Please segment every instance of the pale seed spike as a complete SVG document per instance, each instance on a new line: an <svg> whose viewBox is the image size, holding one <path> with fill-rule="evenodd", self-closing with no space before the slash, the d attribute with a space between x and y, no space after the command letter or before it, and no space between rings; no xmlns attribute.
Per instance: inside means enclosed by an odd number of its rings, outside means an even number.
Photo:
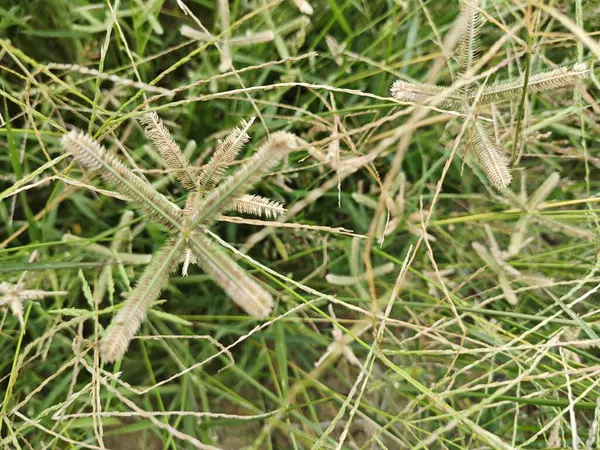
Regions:
<svg viewBox="0 0 600 450"><path fill-rule="evenodd" d="M471 119L471 124L470 141L477 157L491 184L499 190L502 190L510 184L512 179L507 158L494 143L490 133L481 122Z"/></svg>
<svg viewBox="0 0 600 450"><path fill-rule="evenodd" d="M250 139L247 132L255 120L254 116L248 121L242 120L240 127L233 128L224 140L219 143L215 152L203 170L200 175L200 186L203 191L207 191L214 187L221 179L227 169L237 157L242 148Z"/></svg>
<svg viewBox="0 0 600 450"><path fill-rule="evenodd" d="M240 213L245 214L254 215L260 217L264 217L268 219L273 219L285 214L286 210L281 203L256 195L251 195L247 194L235 202L232 209Z"/></svg>
<svg viewBox="0 0 600 450"><path fill-rule="evenodd" d="M192 170L189 162L181 150L179 146L173 139L169 131L156 112L148 112L140 121L144 127L145 134L151 142L156 150L160 153L169 169L174 170L177 178L183 185L187 189L193 189L199 187L196 175Z"/></svg>
<svg viewBox="0 0 600 450"><path fill-rule="evenodd" d="M201 42L206 42L210 41L210 36L206 33L186 25L184 25L180 28L180 32L183 36L200 41Z"/></svg>
<svg viewBox="0 0 600 450"><path fill-rule="evenodd" d="M509 255L517 255L521 249L525 241L527 233L529 230L529 225L532 215L538 207L552 192L556 187L560 181L560 176L558 172L553 172L532 194L526 204L527 212L520 218L515 227L515 230L511 237L508 252Z"/></svg>
<svg viewBox="0 0 600 450"><path fill-rule="evenodd" d="M538 208L539 204L546 200L547 198L557 186L560 181L560 174L557 172L553 172L549 177L545 179L543 183L533 192L529 199L527 203L527 207L532 211Z"/></svg>
<svg viewBox="0 0 600 450"><path fill-rule="evenodd" d="M481 0L461 0L460 5L461 15L460 19L462 22L463 29L458 50L458 58L461 74L467 72L474 64L478 56L480 45L480 41L479 32L482 24L479 10L481 7Z"/></svg>
<svg viewBox="0 0 600 450"><path fill-rule="evenodd" d="M180 208L174 204L147 182L136 175L113 155L107 152L105 148L81 131L73 130L62 137L61 142L64 148L70 153L88 170L96 171L108 182L114 185L119 192L127 197L151 217L158 222L170 228L177 228L181 226L180 219Z"/></svg>
<svg viewBox="0 0 600 450"><path fill-rule="evenodd" d="M533 75L529 77L527 88L527 93L536 93L560 88L561 87L575 85L577 81L588 77L590 72L586 64L575 64L572 68L566 67L561 67ZM519 99L522 95L524 83L524 76L512 79L496 82L484 88L481 99L482 104L500 103L500 102Z"/></svg>
<svg viewBox="0 0 600 450"><path fill-rule="evenodd" d="M256 45L273 41L275 38L275 34L271 30L248 34L247 35L230 39L229 44L233 47L246 47Z"/></svg>
<svg viewBox="0 0 600 450"><path fill-rule="evenodd" d="M422 103L429 99L440 95L447 87L415 82L410 82L399 79L394 82L391 89L391 93L392 97L399 101L415 103ZM437 105L443 107L453 107L458 103L459 99L448 97L442 100Z"/></svg>
<svg viewBox="0 0 600 450"><path fill-rule="evenodd" d="M218 0L218 6L220 19L221 31L224 32L223 39L220 44L221 60L219 68L220 72L226 72L232 68L232 59L231 48L229 42L229 32L227 31L230 27L230 17L229 0Z"/></svg>
<svg viewBox="0 0 600 450"><path fill-rule="evenodd" d="M137 332L146 316L149 309L159 296L168 283L170 273L174 271L181 258L184 247L185 239L181 238L177 240L171 239L156 253L151 262L145 269L132 292L125 302L124 307L118 312L105 332L100 344L100 355L104 362L113 362L123 357L131 341Z"/></svg>
<svg viewBox="0 0 600 450"><path fill-rule="evenodd" d="M267 142L260 147L253 157L243 164L239 170L205 197L197 202L194 208L190 222L194 228L199 225L208 225L216 221L221 213L231 208L235 202L245 194L267 172L297 146L297 137L291 133L279 132L273 134Z"/></svg>
<svg viewBox="0 0 600 450"><path fill-rule="evenodd" d="M308 0L292 0L294 4L298 9L301 13L308 15L312 15L314 11L313 7L312 6L309 2Z"/></svg>
<svg viewBox="0 0 600 450"><path fill-rule="evenodd" d="M249 275L219 246L209 238L201 234L195 234L190 237L189 247L196 258L198 266L210 276L228 295L233 301L251 316L259 318L263 318L269 315L273 307L273 297Z"/></svg>

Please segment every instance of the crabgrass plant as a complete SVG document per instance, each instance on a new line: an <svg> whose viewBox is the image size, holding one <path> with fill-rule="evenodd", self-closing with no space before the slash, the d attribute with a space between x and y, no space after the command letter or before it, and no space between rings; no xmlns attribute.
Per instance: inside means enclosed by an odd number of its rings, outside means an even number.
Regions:
<svg viewBox="0 0 600 450"><path fill-rule="evenodd" d="M0 449L208 450L314 450L600 448L599 258L600 142L597 63L599 56L597 6L592 1L490 0L481 3L481 48L471 74L456 76L455 51L465 19L459 1L403 0L229 1L229 27L220 22L223 2L200 0L161 1L22 0L0 8L0 283L9 283L11 300L0 293ZM269 137L287 129L307 142L253 187L194 229L190 218L244 166ZM489 129L504 155L518 142L518 164L511 168L512 184L499 193L488 181L472 150L473 170L464 170L455 154L465 147L467 127L455 133L455 125L470 115ZM515 79L530 66L530 79L556 65L572 70L574 64L588 62L590 79L576 84L499 103L482 104L483 91L497 79ZM236 305L211 271L192 265L195 257L200 265L225 258L243 269L239 275L279 302L266 317L256 318ZM131 300L132 289L148 315L125 356L115 364L103 364L99 347L111 318L118 319ZM255 115L251 141L223 175L210 161L230 128ZM444 94L408 104L391 99L388 89L396 79L449 86ZM96 140L76 132L70 136L92 150L92 171L59 145L69 123L83 129ZM161 277L151 280L153 292L169 281L157 301L141 297L148 257L169 262ZM286 208L268 207L260 218L236 217L250 194L261 194L259 202L246 202L244 208L285 198ZM462 103L458 88L477 82L468 111L435 102L449 96ZM154 117L141 118L149 110L158 113L185 155L160 152L173 146ZM275 39L241 47L236 39L271 31ZM179 31L183 24L203 33L191 40ZM25 290L55 294L27 301ZM354 234L323 232L326 226L342 227ZM24 325L10 308L16 295ZM221 73L217 68L224 59L233 69ZM187 263L189 275L173 271Z"/></svg>
<svg viewBox="0 0 600 450"><path fill-rule="evenodd" d="M88 135L75 129L62 138L62 146L78 160L85 169L98 173L131 202L147 214L149 218L169 229L170 236L161 249L156 252L138 280L136 286L105 332L100 344L100 352L104 361L113 362L122 358L150 308L168 283L170 275L182 261L184 275L190 263L198 264L218 284L225 290L233 301L254 317L265 317L272 311L273 299L270 293L248 274L202 230L216 221L223 212L233 210L268 217L276 216L284 211L282 205L259 196L246 194L256 182L290 152L297 145L296 136L283 132L275 133L232 176L221 182L226 170L233 162L249 138L247 132L253 121L243 122L240 128L236 128L220 143L208 164L198 173L191 165L156 113L150 112L142 120L148 138L184 187L189 191L185 207L181 208L159 192Z"/></svg>
<svg viewBox="0 0 600 450"><path fill-rule="evenodd" d="M506 188L512 181L508 157L498 142L492 128L493 120L486 117L480 112L480 108L512 100L521 100L521 111L527 94L547 91L576 84L579 80L588 76L590 71L585 63L578 63L572 66L566 66L530 75L530 64L528 60L525 72L520 76L504 80L500 80L487 84L487 77L481 85L474 77L474 69L478 63L478 55L481 49L480 34L483 24L481 16L482 6L481 0L460 0L461 32L458 47L457 56L461 79L457 82L458 88L412 82L399 79L392 84L391 93L396 100L419 103L435 101L438 106L452 109L464 115L464 123L466 139L466 151L473 150L491 184L499 190Z"/></svg>

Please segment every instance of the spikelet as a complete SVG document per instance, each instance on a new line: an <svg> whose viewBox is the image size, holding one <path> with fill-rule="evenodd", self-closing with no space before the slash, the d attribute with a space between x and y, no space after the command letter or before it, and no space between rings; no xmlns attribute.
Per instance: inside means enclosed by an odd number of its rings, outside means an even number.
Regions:
<svg viewBox="0 0 600 450"><path fill-rule="evenodd" d="M394 82L391 89L391 94L396 100L414 103L422 103L430 98L440 95L447 87L422 83L410 82L399 79ZM444 107L455 107L460 99L448 97L440 101L439 106Z"/></svg>
<svg viewBox="0 0 600 450"><path fill-rule="evenodd" d="M230 27L230 17L229 0L218 0L218 5L220 20L220 30L225 33L223 41L220 44L221 62L219 68L220 72L226 72L232 68L232 61L231 48L229 42L229 32L227 31Z"/></svg>
<svg viewBox="0 0 600 450"><path fill-rule="evenodd" d="M525 241L531 218L531 214L538 208L539 204L546 200L546 199L556 187L560 180L560 176L558 172L554 172L536 189L527 202L527 208L528 210L518 221L514 232L511 236L508 252L509 255L517 255L519 252Z"/></svg>
<svg viewBox="0 0 600 450"><path fill-rule="evenodd" d="M512 179L507 158L495 144L488 129L480 122L469 118L470 122L470 126L468 139L479 161L491 184L499 190L506 188L511 182Z"/></svg>
<svg viewBox="0 0 600 450"><path fill-rule="evenodd" d="M181 258L185 240L181 239L171 239L156 253L151 262L146 268L136 284L136 286L127 299L123 308L118 312L105 332L100 344L100 355L105 362L113 362L122 358L126 351L131 341L137 332L146 316L148 310L168 283L170 273L174 271Z"/></svg>
<svg viewBox="0 0 600 450"><path fill-rule="evenodd" d="M148 112L140 121L144 127L145 133L147 137L152 143L154 147L162 156L168 168L175 171L176 176L186 189L192 189L198 186L196 179L189 162L181 150L178 144L173 140L169 131L156 112Z"/></svg>
<svg viewBox="0 0 600 450"><path fill-rule="evenodd" d="M552 70L531 75L528 81L527 90L528 93L536 93L576 84L578 80L585 78L589 75L590 71L586 64L576 64L572 67L560 67ZM481 100L482 104L498 103L504 101L519 99L522 95L524 83L524 75L514 79L496 82L484 88Z"/></svg>
<svg viewBox="0 0 600 450"><path fill-rule="evenodd" d="M480 41L479 34L482 24L479 9L481 6L481 0L460 0L460 6L462 26L462 34L458 49L458 60L461 73L467 72L473 65L478 56L480 48Z"/></svg>
<svg viewBox="0 0 600 450"><path fill-rule="evenodd" d="M309 0L292 0L294 4L301 13L308 15L312 15L314 11L313 7L312 6L308 1Z"/></svg>
<svg viewBox="0 0 600 450"><path fill-rule="evenodd" d="M200 185L202 190L205 191L212 189L222 178L226 170L236 158L243 147L250 139L247 132L254 121L256 117L252 117L249 121L242 120L240 127L233 128L224 140L219 143L215 152L203 170L200 175Z"/></svg>
<svg viewBox="0 0 600 450"><path fill-rule="evenodd" d="M297 137L291 133L279 132L273 134L269 140L259 148L253 157L243 164L241 168L218 187L212 191L204 198L197 202L191 217L191 226L208 225L216 220L221 213L233 207L236 201L240 198L267 172L292 150L296 147Z"/></svg>
<svg viewBox="0 0 600 450"><path fill-rule="evenodd" d="M189 247L196 258L198 266L204 271L228 294L230 298L250 315L259 318L263 318L269 315L273 306L272 296L249 275L216 243L201 233L190 236Z"/></svg>
<svg viewBox="0 0 600 450"><path fill-rule="evenodd" d="M540 204L547 199L551 192L555 189L558 184L560 180L560 174L557 172L553 172L533 193L530 197L527 203L527 206L530 211L536 210Z"/></svg>
<svg viewBox="0 0 600 450"><path fill-rule="evenodd" d="M187 25L184 25L180 28L180 32L183 36L203 42L207 42L210 41L210 36L206 33L191 27Z"/></svg>
<svg viewBox="0 0 600 450"><path fill-rule="evenodd" d="M132 201L154 220L170 228L176 228L181 226L180 215L180 208L174 204L147 182L136 175L113 155L107 152L105 148L96 142L88 135L80 131L72 130L71 132L63 136L61 140L62 146L70 153L88 170L96 171L108 182L112 183L117 190Z"/></svg>
<svg viewBox="0 0 600 450"><path fill-rule="evenodd" d="M515 293L511 286L509 281L503 268L500 264L489 252L484 246L477 242L473 242L472 247L478 255L497 276L499 285L501 288L507 301L512 305L516 305L518 301Z"/></svg>
<svg viewBox="0 0 600 450"><path fill-rule="evenodd" d="M284 214L286 211L282 204L280 203L258 195L252 195L246 194L236 201L232 209L243 214L253 215L270 219L276 218Z"/></svg>
<svg viewBox="0 0 600 450"><path fill-rule="evenodd" d="M275 38L275 34L269 30L255 33L250 33L244 36L237 37L229 39L229 44L233 47L245 47L259 44L273 41Z"/></svg>
<svg viewBox="0 0 600 450"><path fill-rule="evenodd" d="M333 285L346 286L350 286L355 284L358 282L366 281L369 278L367 273L360 274L355 276L338 275L330 273L326 275L326 281ZM394 263L389 263L376 267L372 268L372 275L377 279L395 271L396 267Z"/></svg>
<svg viewBox="0 0 600 450"><path fill-rule="evenodd" d="M343 58L342 56L344 51L346 47L346 43L345 42L341 44L331 35L327 34L325 37L326 44L335 62L338 66L342 66L343 62Z"/></svg>

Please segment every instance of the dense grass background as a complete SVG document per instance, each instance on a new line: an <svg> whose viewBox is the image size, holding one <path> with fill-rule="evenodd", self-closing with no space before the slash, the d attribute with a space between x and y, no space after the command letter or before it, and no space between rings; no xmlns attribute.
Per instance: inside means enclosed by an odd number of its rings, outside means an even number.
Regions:
<svg viewBox="0 0 600 450"><path fill-rule="evenodd" d="M180 25L198 26L172 1L24 1L0 5L0 136L0 281L14 283L22 276L28 288L70 293L24 304L25 327L7 310L0 312L0 448L223 449L572 448L599 448L600 378L598 287L598 170L600 158L596 75L581 84L494 107L496 133L508 154L516 147L520 154L509 191L500 194L491 187L476 162L452 153L462 123L456 115L392 101L388 90L396 78L449 85L458 78L454 52L459 2L435 0L311 0L315 13L304 17L291 1L231 0L231 36L271 29L277 38L269 43L233 49L233 64L240 74L219 73L219 51L212 41L203 46L180 35ZM138 119L145 101L165 120L176 140L201 164L227 130L260 111L243 158L251 155L268 131L289 130L307 140L314 148L296 153L253 191L284 202L294 214L289 228L222 222L211 230L253 260L241 262L273 291L279 305L265 321L249 318L196 267L188 277L175 276L142 328L142 336L163 338L135 340L121 364L102 366L94 345L143 267L119 264L79 243L63 243L65 232L109 248L128 204L110 196L110 188L65 157L58 138L72 126L86 129L124 157L155 185L182 204L185 196L144 138ZM481 53L488 58L489 81L523 73L528 62L537 71L580 61L593 65L599 54L600 4L596 1L486 0ZM136 212L129 251L150 255L165 240L165 232ZM499 268L482 260L471 243L505 250L521 226L526 245ZM194 14L214 36L222 35L216 1L184 0ZM556 171L561 179L535 209L527 199ZM136 81L136 71L143 81L176 92L160 96L124 84L124 80ZM507 303L496 271L506 272L519 303ZM102 302L93 301L103 268L111 268ZM86 74L76 64L119 77L114 81ZM342 168L326 154L338 143ZM346 276L342 286L329 274Z"/></svg>

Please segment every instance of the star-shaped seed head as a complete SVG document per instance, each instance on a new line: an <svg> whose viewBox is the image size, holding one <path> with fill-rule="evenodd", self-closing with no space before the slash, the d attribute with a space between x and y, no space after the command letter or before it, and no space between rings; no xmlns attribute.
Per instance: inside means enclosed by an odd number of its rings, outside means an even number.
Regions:
<svg viewBox="0 0 600 450"><path fill-rule="evenodd" d="M185 207L181 208L130 169L91 137L80 131L74 130L62 137L62 144L87 170L97 173L146 214L148 218L166 227L169 233L166 243L153 256L134 288L106 331L100 345L101 356L108 363L122 358L150 308L168 283L171 274L182 261L185 275L190 264L195 263L208 274L228 294L231 299L253 317L266 317L273 309L273 299L270 293L250 275L203 231L218 220L223 213L231 210L271 218L277 216L285 211L281 204L259 196L246 194L258 181L291 151L298 147L298 140L293 134L282 132L275 133L232 175L225 179L225 174L249 139L247 132L252 123L243 121L218 146L210 161L201 169L192 166L156 113L150 112L141 121L147 136L181 184L189 191Z"/></svg>

